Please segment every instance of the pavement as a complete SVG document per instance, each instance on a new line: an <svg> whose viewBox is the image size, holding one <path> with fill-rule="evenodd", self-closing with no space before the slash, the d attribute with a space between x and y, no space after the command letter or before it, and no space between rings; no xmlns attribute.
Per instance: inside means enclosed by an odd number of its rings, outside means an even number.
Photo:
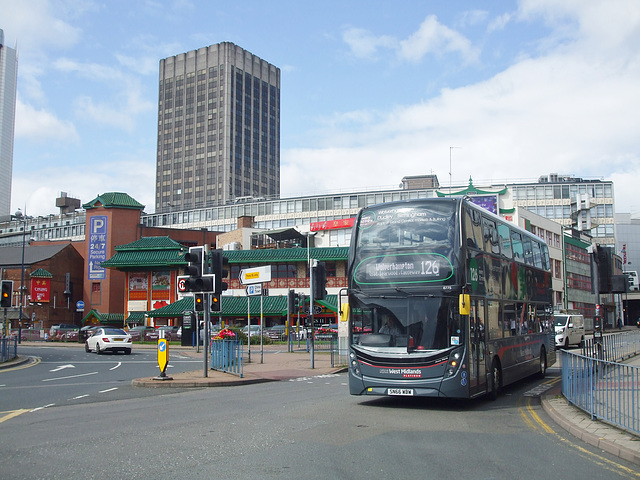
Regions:
<svg viewBox="0 0 640 480"><path fill-rule="evenodd" d="M331 365L331 356L328 352L316 351L314 355L313 368L311 368L311 355L305 351L288 352L285 346L276 346L270 345L264 347L265 355L261 355L259 346L251 346L251 362L247 362L247 355L245 350L242 376L208 369L206 377L203 369L173 374L169 368L166 375L172 379L161 380L158 376L134 379L131 384L137 387L156 388L196 388L233 386L333 374L345 371L345 366ZM579 439L593 446L640 466L640 437L615 426L593 419L586 413L571 404L562 396L560 381L555 386L541 395L541 406L554 422ZM196 352L195 348L170 345L169 354L169 365L171 361L171 352L179 351L183 355L203 359L202 351ZM0 365L0 369L18 365L30 361L29 357L20 357ZM640 354L628 360L625 364L640 366ZM72 344L56 343L55 345L83 348L82 344ZM155 349L156 345L134 345L134 348ZM23 342L23 344L43 344L40 342Z"/></svg>

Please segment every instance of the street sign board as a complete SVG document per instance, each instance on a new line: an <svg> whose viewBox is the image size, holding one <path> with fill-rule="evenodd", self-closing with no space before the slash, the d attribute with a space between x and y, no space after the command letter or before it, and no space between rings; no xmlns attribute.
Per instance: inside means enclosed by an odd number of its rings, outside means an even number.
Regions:
<svg viewBox="0 0 640 480"><path fill-rule="evenodd" d="M257 284L253 285L249 285L246 287L247 295L252 296L257 296L262 295L262 284Z"/></svg>
<svg viewBox="0 0 640 480"><path fill-rule="evenodd" d="M257 267L249 269L244 269L240 271L239 279L243 285L247 285L267 282L271 282L271 265L266 265L268 266Z"/></svg>
<svg viewBox="0 0 640 480"><path fill-rule="evenodd" d="M79 301L76 303L76 307L77 311L81 312L85 310L84 309L85 305L83 301Z"/></svg>

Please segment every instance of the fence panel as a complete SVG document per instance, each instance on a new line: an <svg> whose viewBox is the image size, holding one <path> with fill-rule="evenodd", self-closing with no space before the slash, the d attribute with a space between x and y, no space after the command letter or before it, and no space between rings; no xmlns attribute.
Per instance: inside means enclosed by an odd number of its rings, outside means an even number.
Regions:
<svg viewBox="0 0 640 480"><path fill-rule="evenodd" d="M640 403L637 392L640 387L640 367L599 360L568 352L562 352L562 393L568 401L589 414L594 419L599 419L620 427L640 436Z"/></svg>
<svg viewBox="0 0 640 480"><path fill-rule="evenodd" d="M217 370L237 375L243 378L243 363L242 342L235 339L231 340L227 339L213 339L211 342L211 369Z"/></svg>
<svg viewBox="0 0 640 480"><path fill-rule="evenodd" d="M4 362L12 359L17 357L17 350L18 340L16 336L6 337L0 338L0 362Z"/></svg>

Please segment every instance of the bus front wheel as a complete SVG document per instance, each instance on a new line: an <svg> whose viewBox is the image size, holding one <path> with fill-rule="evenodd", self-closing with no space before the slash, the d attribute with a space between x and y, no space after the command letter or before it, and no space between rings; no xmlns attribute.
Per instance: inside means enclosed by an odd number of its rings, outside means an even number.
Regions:
<svg viewBox="0 0 640 480"><path fill-rule="evenodd" d="M539 365L538 378L543 379L544 379L546 374L547 366L546 352L544 347L542 347L540 351L539 361Z"/></svg>
<svg viewBox="0 0 640 480"><path fill-rule="evenodd" d="M489 377L490 386L489 384L489 398L492 400L496 400L499 394L501 386L501 370L499 362L497 359L494 359L492 363L491 374Z"/></svg>

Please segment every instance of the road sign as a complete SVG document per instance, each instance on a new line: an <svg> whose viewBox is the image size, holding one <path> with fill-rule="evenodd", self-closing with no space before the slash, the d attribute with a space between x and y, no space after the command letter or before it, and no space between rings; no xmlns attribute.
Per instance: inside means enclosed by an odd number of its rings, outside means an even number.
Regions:
<svg viewBox="0 0 640 480"><path fill-rule="evenodd" d="M81 312L85 310L84 309L85 305L83 301L79 301L76 303L76 307L77 311Z"/></svg>
<svg viewBox="0 0 640 480"><path fill-rule="evenodd" d="M163 373L165 372L168 362L168 344L166 338L158 338L158 364L161 371Z"/></svg>
<svg viewBox="0 0 640 480"><path fill-rule="evenodd" d="M186 281L186 280L190 278L188 275L177 276L177 292L180 294L191 293L187 290Z"/></svg>
<svg viewBox="0 0 640 480"><path fill-rule="evenodd" d="M257 284L253 285L249 285L246 287L247 295L252 296L257 296L262 295L262 284Z"/></svg>
<svg viewBox="0 0 640 480"><path fill-rule="evenodd" d="M271 265L259 267L248 269L244 269L240 271L239 279L243 285L247 285L267 282L271 282Z"/></svg>

